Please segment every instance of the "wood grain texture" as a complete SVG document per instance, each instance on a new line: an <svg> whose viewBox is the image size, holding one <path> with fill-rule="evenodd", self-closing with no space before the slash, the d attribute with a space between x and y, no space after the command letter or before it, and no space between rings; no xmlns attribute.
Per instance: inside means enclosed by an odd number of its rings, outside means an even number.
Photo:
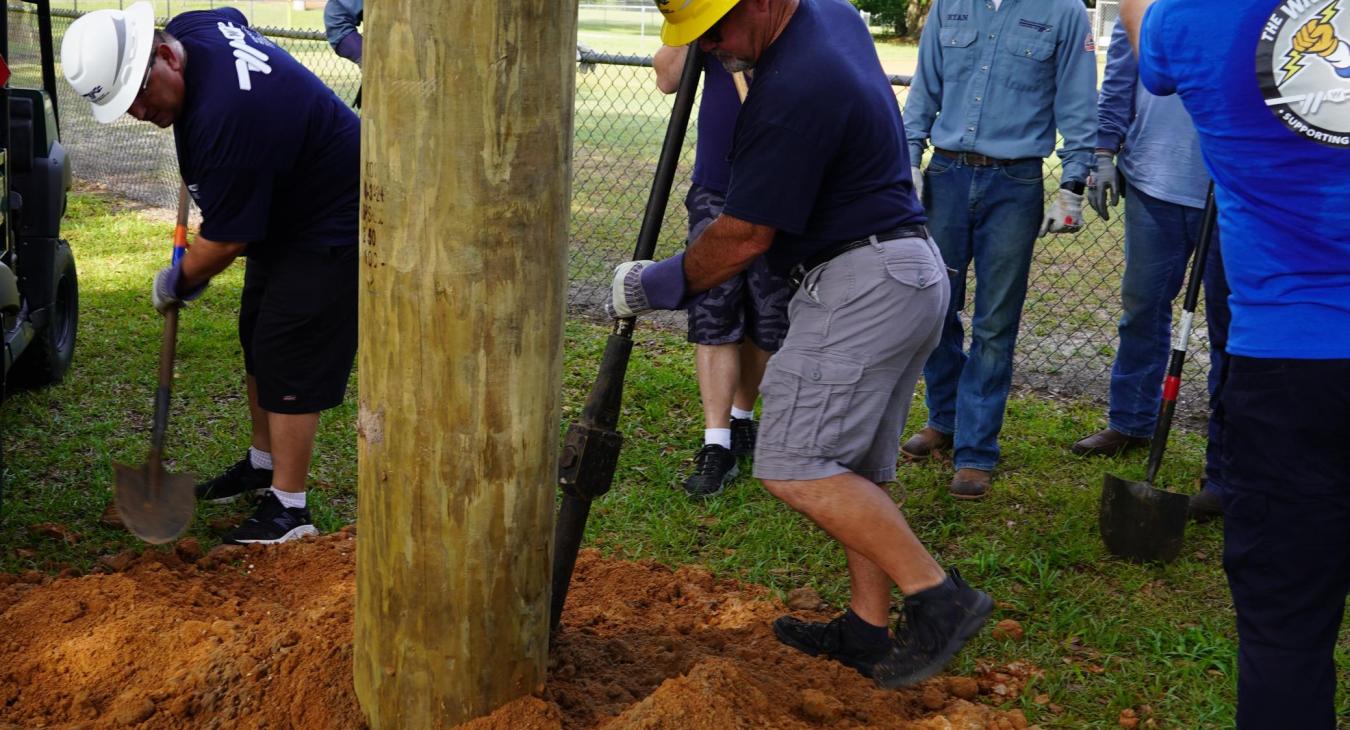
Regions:
<svg viewBox="0 0 1350 730"><path fill-rule="evenodd" d="M452 727L541 687L546 674L550 549L555 491L575 63L576 4L519 0L381 0L366 6L362 147L358 559L354 670L357 695L373 729Z"/></svg>

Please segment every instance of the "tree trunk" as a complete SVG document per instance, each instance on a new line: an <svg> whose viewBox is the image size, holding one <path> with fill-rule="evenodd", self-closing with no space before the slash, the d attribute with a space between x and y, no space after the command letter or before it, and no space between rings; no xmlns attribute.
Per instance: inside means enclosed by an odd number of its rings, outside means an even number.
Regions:
<svg viewBox="0 0 1350 730"><path fill-rule="evenodd" d="M382 0L366 7L362 147L361 274L358 443L359 481L354 676L357 696L372 728L434 728L458 725L540 688L546 676L550 549L557 467L562 325L565 292L577 5L523 0Z"/></svg>
<svg viewBox="0 0 1350 730"><path fill-rule="evenodd" d="M931 0L911 0L906 8L907 24L912 38L918 40L926 23L931 4Z"/></svg>

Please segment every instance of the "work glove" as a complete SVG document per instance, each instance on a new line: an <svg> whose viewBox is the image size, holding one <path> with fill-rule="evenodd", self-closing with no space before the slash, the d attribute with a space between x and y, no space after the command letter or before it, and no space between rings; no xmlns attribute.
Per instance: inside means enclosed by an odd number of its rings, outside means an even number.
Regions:
<svg viewBox="0 0 1350 730"><path fill-rule="evenodd" d="M912 166L911 171L915 193L918 200L922 205L923 197L923 192L924 188L923 175L921 168L917 166Z"/></svg>
<svg viewBox="0 0 1350 730"><path fill-rule="evenodd" d="M641 260L626 262L616 267L613 280L611 297L603 303L606 316L617 319L634 317L656 310L680 309L686 294L682 260L683 252L673 257L661 261Z"/></svg>
<svg viewBox="0 0 1350 730"><path fill-rule="evenodd" d="M1122 186L1120 175L1114 160L1115 155L1105 151L1097 151L1095 168L1088 181L1087 188L1087 197L1090 205L1103 221L1109 221L1110 215L1109 208L1118 205L1120 197L1119 192Z"/></svg>
<svg viewBox="0 0 1350 730"><path fill-rule="evenodd" d="M1082 226L1082 207L1084 196L1063 188L1058 190L1058 195L1046 215L1042 226L1039 235L1044 236L1048 233L1069 233L1078 231Z"/></svg>
<svg viewBox="0 0 1350 730"><path fill-rule="evenodd" d="M174 264L159 271L155 278L152 290L152 301L156 310L165 315L170 308L178 307L185 303L196 299L207 289L207 283L203 283L192 291L181 295L178 290L181 273L181 264Z"/></svg>

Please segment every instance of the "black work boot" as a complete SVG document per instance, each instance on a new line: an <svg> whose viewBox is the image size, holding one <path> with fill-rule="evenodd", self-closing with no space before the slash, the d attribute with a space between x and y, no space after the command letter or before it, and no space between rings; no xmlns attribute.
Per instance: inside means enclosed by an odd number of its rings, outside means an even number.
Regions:
<svg viewBox="0 0 1350 730"><path fill-rule="evenodd" d="M259 469L252 466L248 455L230 467L221 475L206 482L196 485L195 491L197 500L214 503L231 503L242 496L257 494L265 491L272 485L273 471L269 469Z"/></svg>
<svg viewBox="0 0 1350 730"><path fill-rule="evenodd" d="M848 614L842 614L827 622L809 622L787 615L777 618L772 625L775 636L783 643L809 655L829 658L857 671L865 677L872 678L873 666L889 653L890 647L889 639L872 646L859 646L859 642L851 639L847 626Z"/></svg>
<svg viewBox="0 0 1350 730"><path fill-rule="evenodd" d="M878 686L888 689L914 685L938 673L979 630L988 619L993 609L993 600L987 594L971 588L953 568L944 584L905 597L901 622L896 627L896 637L887 655L875 664L872 677Z"/></svg>
<svg viewBox="0 0 1350 730"><path fill-rule="evenodd" d="M753 455L757 437L757 421L750 419L732 418L730 422L731 440L731 454L737 457Z"/></svg>
<svg viewBox="0 0 1350 730"><path fill-rule="evenodd" d="M685 489L690 497L702 499L717 496L739 473L736 459L730 450L717 444L707 444L695 456L694 473L685 480Z"/></svg>

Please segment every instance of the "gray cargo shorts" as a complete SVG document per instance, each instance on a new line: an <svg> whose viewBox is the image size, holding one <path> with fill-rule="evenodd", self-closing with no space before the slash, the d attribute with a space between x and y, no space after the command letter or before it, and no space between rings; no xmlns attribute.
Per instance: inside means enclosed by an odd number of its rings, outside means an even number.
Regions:
<svg viewBox="0 0 1350 730"><path fill-rule="evenodd" d="M815 480L850 471L879 484L895 479L899 440L924 362L939 343L949 296L949 278L937 246L931 239L907 238L881 241L846 252L808 272L789 303L789 330L780 350L770 358L761 385L763 404L754 461L754 477L772 480Z"/></svg>

